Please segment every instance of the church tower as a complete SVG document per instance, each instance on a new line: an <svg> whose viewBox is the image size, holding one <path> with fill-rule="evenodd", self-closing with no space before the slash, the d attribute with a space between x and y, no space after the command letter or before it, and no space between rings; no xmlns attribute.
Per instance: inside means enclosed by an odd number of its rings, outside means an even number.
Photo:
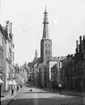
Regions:
<svg viewBox="0 0 85 105"><path fill-rule="evenodd" d="M45 62L49 61L52 56L52 43L51 39L49 39L48 26L49 22L48 21L47 13L48 14L46 10L46 7L45 9L44 16L43 29L43 35L41 41L41 62L47 63Z"/></svg>

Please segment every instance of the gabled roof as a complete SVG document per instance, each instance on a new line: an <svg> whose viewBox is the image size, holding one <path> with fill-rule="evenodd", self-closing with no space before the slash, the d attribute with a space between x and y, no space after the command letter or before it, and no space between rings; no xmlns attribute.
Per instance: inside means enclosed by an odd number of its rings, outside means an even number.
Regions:
<svg viewBox="0 0 85 105"><path fill-rule="evenodd" d="M40 63L41 59L39 58L37 58L33 60L33 64L38 63Z"/></svg>
<svg viewBox="0 0 85 105"><path fill-rule="evenodd" d="M1 31L4 36L5 34L5 32L2 26L1 25L0 23L0 31Z"/></svg>

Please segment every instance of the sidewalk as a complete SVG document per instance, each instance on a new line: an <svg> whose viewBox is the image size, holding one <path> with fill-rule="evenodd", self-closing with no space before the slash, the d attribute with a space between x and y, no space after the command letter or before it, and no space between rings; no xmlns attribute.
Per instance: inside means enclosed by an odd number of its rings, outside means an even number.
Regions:
<svg viewBox="0 0 85 105"><path fill-rule="evenodd" d="M21 93L22 87L18 92L14 92L14 95L12 96L10 91L8 95L7 93L1 94L3 95L5 96L3 97L1 97L1 105L9 105L9 104L14 98L17 94L19 94L20 91ZM5 94L6 95L4 95L4 94Z"/></svg>
<svg viewBox="0 0 85 105"><path fill-rule="evenodd" d="M8 92L2 92L1 95L3 97L9 95L7 94L11 94L10 91L6 91Z"/></svg>
<svg viewBox="0 0 85 105"><path fill-rule="evenodd" d="M57 90L54 92L52 92L54 91L49 89L49 88L43 88L42 90L48 91L49 92L62 94L65 95L72 95L76 96L85 97L85 92L77 92L70 90L61 90L61 92L58 92Z"/></svg>
<svg viewBox="0 0 85 105"><path fill-rule="evenodd" d="M63 90L59 93L61 94L70 95L78 96L85 97L85 92L80 92L70 91L66 90L68 91L64 90Z"/></svg>

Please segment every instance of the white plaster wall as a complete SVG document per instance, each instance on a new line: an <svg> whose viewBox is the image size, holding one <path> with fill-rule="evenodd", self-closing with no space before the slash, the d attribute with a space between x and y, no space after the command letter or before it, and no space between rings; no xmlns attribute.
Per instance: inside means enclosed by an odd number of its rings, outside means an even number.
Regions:
<svg viewBox="0 0 85 105"><path fill-rule="evenodd" d="M49 64L49 78L51 81L51 69L56 63L57 65L57 61L50 61Z"/></svg>
<svg viewBox="0 0 85 105"><path fill-rule="evenodd" d="M9 44L7 39L6 44L6 58L9 58Z"/></svg>
<svg viewBox="0 0 85 105"><path fill-rule="evenodd" d="M7 79L9 76L9 64L6 60L6 92L8 90L9 86L8 80Z"/></svg>

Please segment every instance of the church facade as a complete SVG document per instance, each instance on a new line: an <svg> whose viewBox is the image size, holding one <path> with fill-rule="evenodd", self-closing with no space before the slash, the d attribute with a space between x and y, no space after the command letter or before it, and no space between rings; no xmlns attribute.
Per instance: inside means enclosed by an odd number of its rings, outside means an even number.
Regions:
<svg viewBox="0 0 85 105"><path fill-rule="evenodd" d="M34 78L35 84L37 83L38 86L43 87L49 87L51 82L52 81L56 81L52 79L52 75L53 75L51 71L55 70L54 71L56 70L52 69L54 68L52 67L56 65L57 66L56 71L58 70L59 72L60 65L59 61L60 62L63 57L52 57L52 41L49 37L48 24L49 26L48 18L48 14L46 10L46 7L45 10L44 14L43 29L43 33L42 38L40 44L40 58L36 57L36 53L35 52L35 57L33 61L33 65L34 65L33 67L34 71L33 69L34 73L34 77L37 77L35 78ZM56 77L58 76L58 82L60 77L59 73L58 71L58 73L53 76L57 76Z"/></svg>

